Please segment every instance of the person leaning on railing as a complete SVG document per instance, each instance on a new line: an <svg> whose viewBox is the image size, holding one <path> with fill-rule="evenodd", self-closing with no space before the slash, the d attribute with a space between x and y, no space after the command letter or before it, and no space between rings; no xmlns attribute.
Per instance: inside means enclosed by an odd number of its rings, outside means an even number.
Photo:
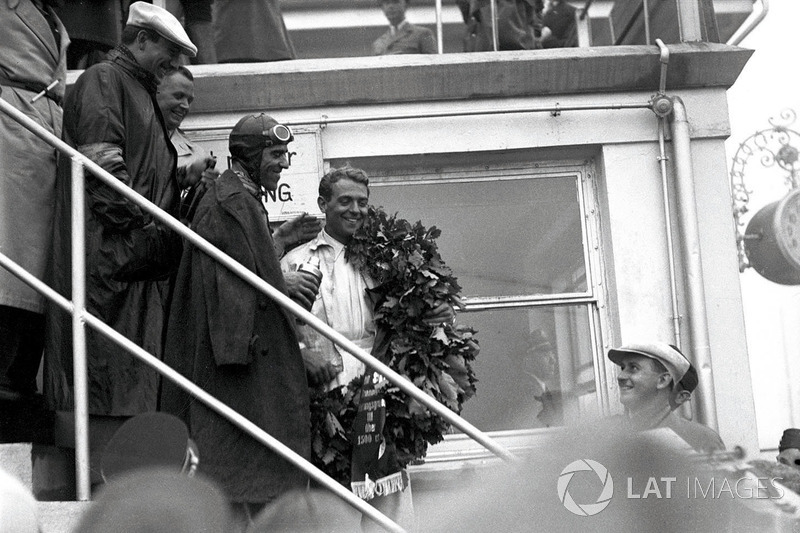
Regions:
<svg viewBox="0 0 800 533"><path fill-rule="evenodd" d="M56 136L61 135L62 117L61 101L64 95L66 70L66 54L69 41L66 31L48 1L37 0L0 1L0 97ZM43 280L50 252L55 196L56 150L4 113L0 113L0 251L38 278ZM41 359L44 324L44 300L38 293L4 269L0 267L0 398L4 403L0 409L5 413L14 410L7 402L13 402L17 407L29 403L37 389L36 377ZM15 440L16 436L3 434L1 440Z"/></svg>
<svg viewBox="0 0 800 533"><path fill-rule="evenodd" d="M175 174L175 154L156 106L156 88L163 75L180 64L181 54L193 55L196 50L178 21L164 9L142 2L132 3L121 43L102 62L87 69L75 83L64 103L64 140L127 186L172 215L177 215L179 189ZM176 270L181 251L181 239L135 204L120 195L89 172L86 176L86 310L158 358L162 353L162 336L171 274ZM127 418L156 408L159 373L91 329L87 333L88 400L90 445L92 454L102 448L104 432L99 430L101 423L106 430L122 424ZM54 306L48 320L45 354L45 396L51 408L57 411L74 410L70 316ZM51 285L65 297L71 297L71 160L65 157L59 161L53 246L54 252Z"/></svg>

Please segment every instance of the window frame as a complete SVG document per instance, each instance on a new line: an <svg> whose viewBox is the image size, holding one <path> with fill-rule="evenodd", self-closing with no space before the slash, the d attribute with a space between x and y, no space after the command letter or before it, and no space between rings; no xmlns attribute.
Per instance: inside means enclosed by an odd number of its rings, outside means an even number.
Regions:
<svg viewBox="0 0 800 533"><path fill-rule="evenodd" d="M467 324L470 312L512 308L579 307L586 310L594 371L595 398L600 416L611 414L609 380L614 379L614 374L604 355L604 339L610 338L604 263L602 251L600 208L597 191L595 161L590 158L582 160L569 159L534 162L533 156L530 162L497 163L458 169L419 167L410 172L389 167L385 172L370 173L370 188L379 188L385 186L460 183L543 178L571 178L575 180L581 223L583 254L583 267L586 278L586 291L551 294L480 296L463 296L464 308L459 315ZM446 435L443 442L430 447L427 455L420 465L411 466L417 474L492 462L493 454L463 434L457 433ZM559 428L541 428L487 431L489 435L512 451L524 453L542 444L543 437ZM372 161L383 159L379 156L367 158Z"/></svg>

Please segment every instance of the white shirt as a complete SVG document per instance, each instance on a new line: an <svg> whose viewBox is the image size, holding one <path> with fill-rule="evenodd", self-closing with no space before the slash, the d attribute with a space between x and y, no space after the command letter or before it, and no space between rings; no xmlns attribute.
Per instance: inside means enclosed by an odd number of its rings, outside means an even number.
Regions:
<svg viewBox="0 0 800 533"><path fill-rule="evenodd" d="M372 305L366 291L371 286L369 280L350 263L345 260L345 246L322 230L315 239L289 252L281 262L284 271L293 270L312 256L318 257L320 261L320 269L323 273L318 295L311 312L349 340L368 352L372 350L375 337L375 325ZM309 326L303 326L299 328L305 348L340 356L343 368L335 380L328 385L329 389L348 384L354 378L364 373L365 365L349 353L336 347L327 339L318 334Z"/></svg>

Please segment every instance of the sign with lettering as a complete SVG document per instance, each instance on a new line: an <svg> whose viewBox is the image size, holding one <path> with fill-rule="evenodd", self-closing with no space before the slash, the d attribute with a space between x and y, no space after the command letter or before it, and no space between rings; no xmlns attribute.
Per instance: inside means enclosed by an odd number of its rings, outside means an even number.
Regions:
<svg viewBox="0 0 800 533"><path fill-rule="evenodd" d="M277 190L269 193L265 201L270 220L274 222L287 220L303 212L319 217L323 216L317 205L318 183L324 172L319 127L293 127L294 140L289 144L289 151L292 155L290 168L283 171ZM187 137L198 144L217 157L217 169L223 172L229 167L228 137L230 130L200 131L185 131Z"/></svg>

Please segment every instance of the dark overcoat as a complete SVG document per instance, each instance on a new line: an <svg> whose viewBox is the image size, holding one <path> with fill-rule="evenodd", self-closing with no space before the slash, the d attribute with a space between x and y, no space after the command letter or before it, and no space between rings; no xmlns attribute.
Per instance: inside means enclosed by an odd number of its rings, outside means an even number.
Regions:
<svg viewBox="0 0 800 533"><path fill-rule="evenodd" d="M165 362L305 458L310 456L309 397L305 371L293 324L294 320L274 302L192 245L186 244L178 273L166 337ZM163 384L161 409L181 417L187 424L200 452L200 471L217 481L227 492L232 501L247 502L267 501L290 489L304 487L308 478L299 470L166 380ZM266 213L260 201L246 190L235 173L229 170L219 177L200 201L191 225L196 232L285 294L286 288L270 235Z"/></svg>
<svg viewBox="0 0 800 533"><path fill-rule="evenodd" d="M143 69L125 47L121 46L109 52L108 59L87 69L77 80L64 102L64 138L70 144L130 188L173 216L178 212L179 190L175 173L176 157L155 99L157 81L151 73ZM157 357L161 356L168 293L167 278L176 271L181 251L181 239L149 214L87 172L86 177L86 309L133 342ZM155 371L88 327L87 336L87 354L90 415L131 416L156 409L159 377ZM52 304L48 303L44 390L50 406L55 409L73 410L73 379L70 316ZM62 156L59 160L54 221L51 285L65 297L71 298L71 234L70 159Z"/></svg>

